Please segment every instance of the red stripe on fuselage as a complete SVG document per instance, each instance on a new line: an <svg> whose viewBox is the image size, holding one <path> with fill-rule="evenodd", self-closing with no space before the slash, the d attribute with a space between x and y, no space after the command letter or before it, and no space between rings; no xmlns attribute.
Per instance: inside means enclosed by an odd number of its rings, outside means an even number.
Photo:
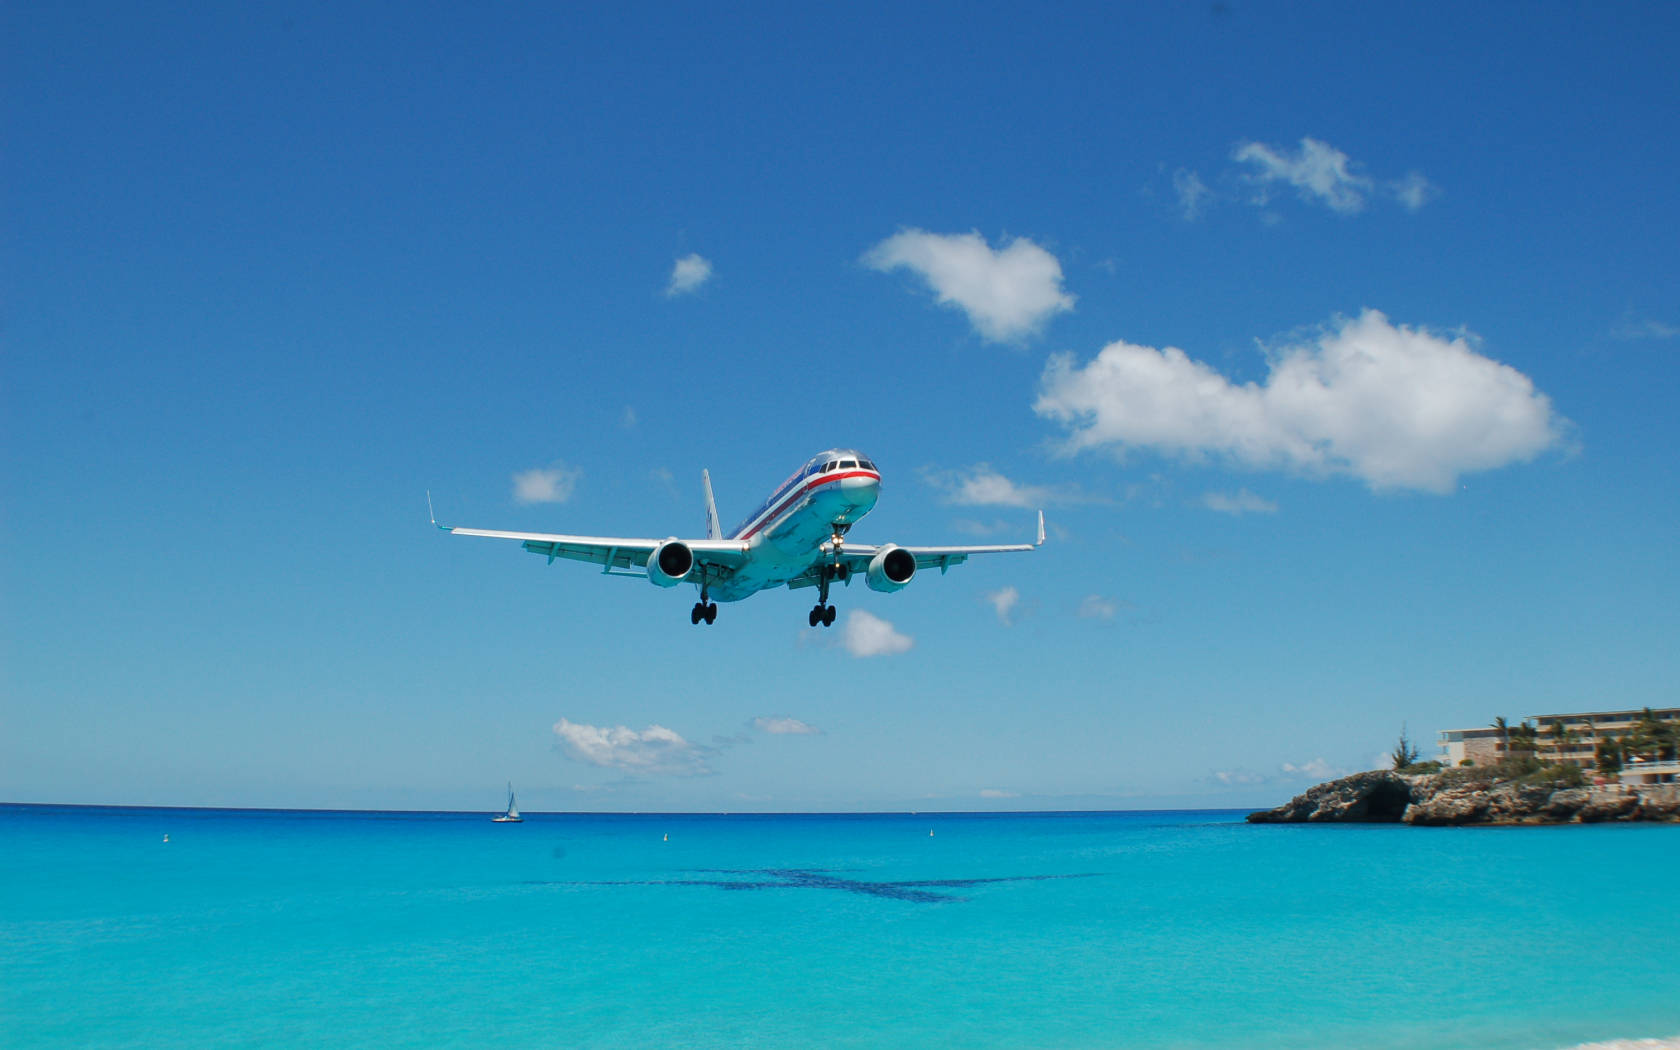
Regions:
<svg viewBox="0 0 1680 1050"><path fill-rule="evenodd" d="M878 482L881 478L878 473L861 470L837 471L813 477L802 486L796 488L765 516L761 524L749 529L733 539L747 540L779 519L786 511L790 504L819 486L849 478L859 477L872 479Z"/></svg>

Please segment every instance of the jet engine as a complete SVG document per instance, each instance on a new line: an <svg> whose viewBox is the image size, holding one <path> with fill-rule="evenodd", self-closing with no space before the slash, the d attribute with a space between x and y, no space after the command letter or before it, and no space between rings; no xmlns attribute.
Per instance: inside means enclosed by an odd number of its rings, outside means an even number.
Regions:
<svg viewBox="0 0 1680 1050"><path fill-rule="evenodd" d="M650 554L646 566L648 578L656 586L667 588L675 586L690 574L695 564L693 552L686 544L673 538L660 543Z"/></svg>
<svg viewBox="0 0 1680 1050"><path fill-rule="evenodd" d="M916 559L910 552L893 544L887 544L880 548L870 561L866 573L867 584L870 589L880 592L894 592L906 586L916 573Z"/></svg>

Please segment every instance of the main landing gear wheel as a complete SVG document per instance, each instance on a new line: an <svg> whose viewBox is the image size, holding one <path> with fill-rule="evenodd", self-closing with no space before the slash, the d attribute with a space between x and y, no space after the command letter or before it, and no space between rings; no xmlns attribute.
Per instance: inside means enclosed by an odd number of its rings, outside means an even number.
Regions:
<svg viewBox="0 0 1680 1050"><path fill-rule="evenodd" d="M819 625L828 626L832 625L837 615L835 606L819 604L812 609L808 615L808 625L814 627Z"/></svg>

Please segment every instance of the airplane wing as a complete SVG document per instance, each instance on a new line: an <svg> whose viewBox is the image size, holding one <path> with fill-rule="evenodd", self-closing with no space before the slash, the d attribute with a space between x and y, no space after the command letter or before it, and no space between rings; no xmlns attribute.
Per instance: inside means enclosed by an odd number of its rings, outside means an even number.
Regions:
<svg viewBox="0 0 1680 1050"><path fill-rule="evenodd" d="M1045 531L1042 512L1039 512L1036 542L1031 544L994 545L898 546L915 557L917 571L937 567L942 574L951 567L963 563L970 555L983 554L1032 551L1044 543ZM847 567L848 575L865 573L871 561L884 546L848 543L843 544L841 560ZM791 589L818 585L820 568L815 566L810 571L789 581L787 586Z"/></svg>
<svg viewBox="0 0 1680 1050"><path fill-rule="evenodd" d="M610 574L642 575L652 552L662 544L676 538L626 538L519 532L440 526L441 530L457 535L519 540L526 551L545 556L551 564L557 558L587 562L603 566L603 572ZM745 562L747 543L737 541L681 539L682 543L692 550L697 563L731 572Z"/></svg>
<svg viewBox="0 0 1680 1050"><path fill-rule="evenodd" d="M526 551L545 556L551 565L557 557L602 565L604 574L645 576L648 558L660 545L674 539L605 537L477 529L445 526L437 523L434 512L431 517L432 525L450 534L501 539L519 540ZM693 551L696 563L714 569L713 578L720 578L740 567L746 560L747 543L709 538L704 540L679 540Z"/></svg>

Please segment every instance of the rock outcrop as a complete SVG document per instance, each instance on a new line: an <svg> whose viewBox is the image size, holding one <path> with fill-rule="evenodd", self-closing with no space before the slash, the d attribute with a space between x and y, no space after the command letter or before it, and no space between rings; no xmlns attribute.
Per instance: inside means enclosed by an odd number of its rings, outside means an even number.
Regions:
<svg viewBox="0 0 1680 1050"><path fill-rule="evenodd" d="M1275 809L1249 814L1248 821L1258 823L1311 822L1398 823L1433 826L1592 823L1612 821L1680 821L1680 785L1632 787L1611 784L1591 787L1520 780L1495 781L1480 771L1465 769L1432 774L1407 774L1379 771L1361 773L1320 784Z"/></svg>
<svg viewBox="0 0 1680 1050"><path fill-rule="evenodd" d="M1318 785L1276 809L1248 815L1249 822L1344 822L1389 823L1399 821L1412 800L1412 788L1406 779L1395 773L1384 771L1371 771L1342 778Z"/></svg>

